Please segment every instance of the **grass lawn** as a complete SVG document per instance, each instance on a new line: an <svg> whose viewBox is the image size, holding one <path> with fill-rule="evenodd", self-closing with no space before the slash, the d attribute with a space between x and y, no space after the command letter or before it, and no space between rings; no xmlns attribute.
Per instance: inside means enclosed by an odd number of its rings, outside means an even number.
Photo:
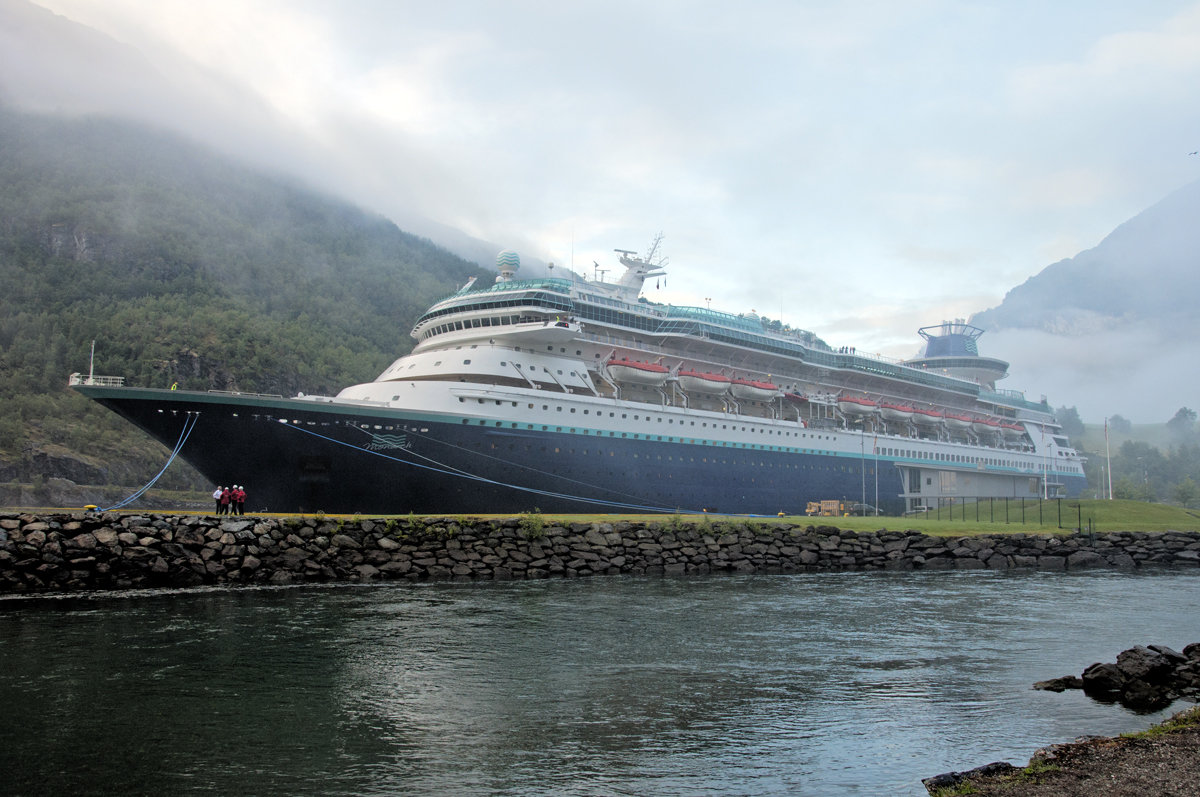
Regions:
<svg viewBox="0 0 1200 797"><path fill-rule="evenodd" d="M746 522L761 523L782 522L792 525L832 526L856 531L899 530L916 530L930 535L955 536L974 534L1018 533L1067 534L1082 526L1083 531L1200 531L1200 510L1128 500L1067 499L1043 501L1028 498L1022 507L1020 500L1009 500L1007 510L1003 501L960 504L932 512L925 516L893 517L823 517L787 516L779 518L714 515L544 515L547 523L638 521L668 523L678 522L716 525Z"/></svg>
<svg viewBox="0 0 1200 797"><path fill-rule="evenodd" d="M718 528L746 523L755 524L784 523L795 526L830 526L854 531L911 530L938 536L1009 533L1048 534L1067 534L1079 528L1086 532L1140 531L1145 532L1182 531L1200 531L1200 510L1129 500L1068 499L1041 501L1035 499L1002 501L958 504L921 516L870 516L866 517L750 516L710 514L580 514L573 515L542 514L539 519L547 525L600 522L655 522L667 525L682 523ZM119 510L126 514L137 512L209 515L208 509L200 511L155 510L135 505ZM323 517L349 520L388 517L363 513L359 515L317 515ZM43 512L80 511L76 508L22 508L18 511ZM439 516L463 519L475 518L494 519L514 516L510 515ZM258 517L291 517L289 513L249 513ZM407 519L412 515L389 516Z"/></svg>

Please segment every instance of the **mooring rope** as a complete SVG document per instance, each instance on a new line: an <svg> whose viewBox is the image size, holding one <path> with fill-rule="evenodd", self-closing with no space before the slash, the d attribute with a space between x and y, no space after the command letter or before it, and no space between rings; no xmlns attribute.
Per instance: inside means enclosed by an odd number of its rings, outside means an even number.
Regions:
<svg viewBox="0 0 1200 797"><path fill-rule="evenodd" d="M332 438L293 424L283 424L289 428L359 452L376 456L398 463L447 475L547 497L578 501L585 503L621 509L663 513L684 512L688 514L701 514L704 510L683 510L678 507L667 507L639 504L575 495L502 482L453 468L440 463L436 465L427 465L387 455L381 452L362 448L346 442ZM744 514L738 516L759 517L768 517L765 515Z"/></svg>
<svg viewBox="0 0 1200 797"><path fill-rule="evenodd" d="M522 470L535 474L579 485L586 488L594 488L599 489L613 496L623 496L636 501L641 500L639 496L626 492L592 484L557 473L543 470L527 465L511 463L499 457L495 457L481 452L473 452L468 448L415 432L407 430L407 434L429 442L455 449L475 456L502 463L507 467L519 466ZM413 456L468 477L472 475L469 471L453 467L440 462L433 458L408 449L409 455ZM365 435L372 436L372 433L357 426L351 426Z"/></svg>
<svg viewBox="0 0 1200 797"><path fill-rule="evenodd" d="M146 484L138 490L117 504L98 510L104 512L122 508L139 498L158 481L179 454L195 426L200 412L187 411L184 425L180 437L167 461L160 471Z"/></svg>

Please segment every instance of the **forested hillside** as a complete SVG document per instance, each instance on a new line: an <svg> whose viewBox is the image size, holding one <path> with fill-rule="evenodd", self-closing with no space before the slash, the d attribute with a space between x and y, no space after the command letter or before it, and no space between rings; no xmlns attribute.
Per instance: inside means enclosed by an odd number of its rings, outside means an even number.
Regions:
<svg viewBox="0 0 1200 797"><path fill-rule="evenodd" d="M276 177L263 175L171 135L112 120L27 116L0 109L0 478L0 482L62 475L138 484L166 454L124 422L64 387L71 371L87 371L90 343L96 341L95 373L125 376L128 384L285 394L334 392L348 384L371 379L413 344L408 332L420 311L482 269L402 231L387 220Z"/></svg>

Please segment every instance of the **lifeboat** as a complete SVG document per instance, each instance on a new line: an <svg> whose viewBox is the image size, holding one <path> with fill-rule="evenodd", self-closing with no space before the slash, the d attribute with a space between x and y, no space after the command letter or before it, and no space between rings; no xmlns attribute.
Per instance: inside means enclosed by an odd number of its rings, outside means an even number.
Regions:
<svg viewBox="0 0 1200 797"><path fill-rule="evenodd" d="M913 407L905 405L884 402L880 402L879 405L880 414L885 421L902 422L912 419L915 411Z"/></svg>
<svg viewBox="0 0 1200 797"><path fill-rule="evenodd" d="M912 418L913 422L922 426L937 426L943 423L945 417L943 413L937 410L922 408L914 408Z"/></svg>
<svg viewBox="0 0 1200 797"><path fill-rule="evenodd" d="M865 416L874 413L878 407L877 403L866 398L847 396L838 397L838 409L845 415Z"/></svg>
<svg viewBox="0 0 1200 797"><path fill-rule="evenodd" d="M779 391L778 386L772 383L747 379L735 379L730 380L730 393L736 398L746 400L769 400L775 397Z"/></svg>
<svg viewBox="0 0 1200 797"><path fill-rule="evenodd" d="M945 415L945 420L948 427L953 430L962 431L970 430L973 420L970 416L962 414L951 413L947 412Z"/></svg>
<svg viewBox="0 0 1200 797"><path fill-rule="evenodd" d="M1005 438L1009 440L1018 440L1024 437L1026 430L1020 425L1012 423L1000 423L1000 430Z"/></svg>
<svg viewBox="0 0 1200 797"><path fill-rule="evenodd" d="M978 433L995 433L1000 431L1000 424L998 420L992 418L982 417L975 417L972 421L972 430Z"/></svg>
<svg viewBox="0 0 1200 797"><path fill-rule="evenodd" d="M690 370L680 370L677 375L678 385L686 392L694 392L718 394L724 394L728 389L732 380L728 377L720 374L706 372L698 372Z"/></svg>
<svg viewBox="0 0 1200 797"><path fill-rule="evenodd" d="M661 364L636 361L625 359L614 359L607 362L608 370L613 379L619 382L659 386L665 383L669 375L669 370Z"/></svg>

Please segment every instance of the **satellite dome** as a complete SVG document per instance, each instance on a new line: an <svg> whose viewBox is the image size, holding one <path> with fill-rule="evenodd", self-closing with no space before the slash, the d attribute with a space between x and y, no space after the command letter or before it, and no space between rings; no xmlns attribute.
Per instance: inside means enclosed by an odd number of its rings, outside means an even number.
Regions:
<svg viewBox="0 0 1200 797"><path fill-rule="evenodd" d="M520 257L516 252L509 250L503 250L497 255L496 262L498 270L514 272L518 270L520 266Z"/></svg>

